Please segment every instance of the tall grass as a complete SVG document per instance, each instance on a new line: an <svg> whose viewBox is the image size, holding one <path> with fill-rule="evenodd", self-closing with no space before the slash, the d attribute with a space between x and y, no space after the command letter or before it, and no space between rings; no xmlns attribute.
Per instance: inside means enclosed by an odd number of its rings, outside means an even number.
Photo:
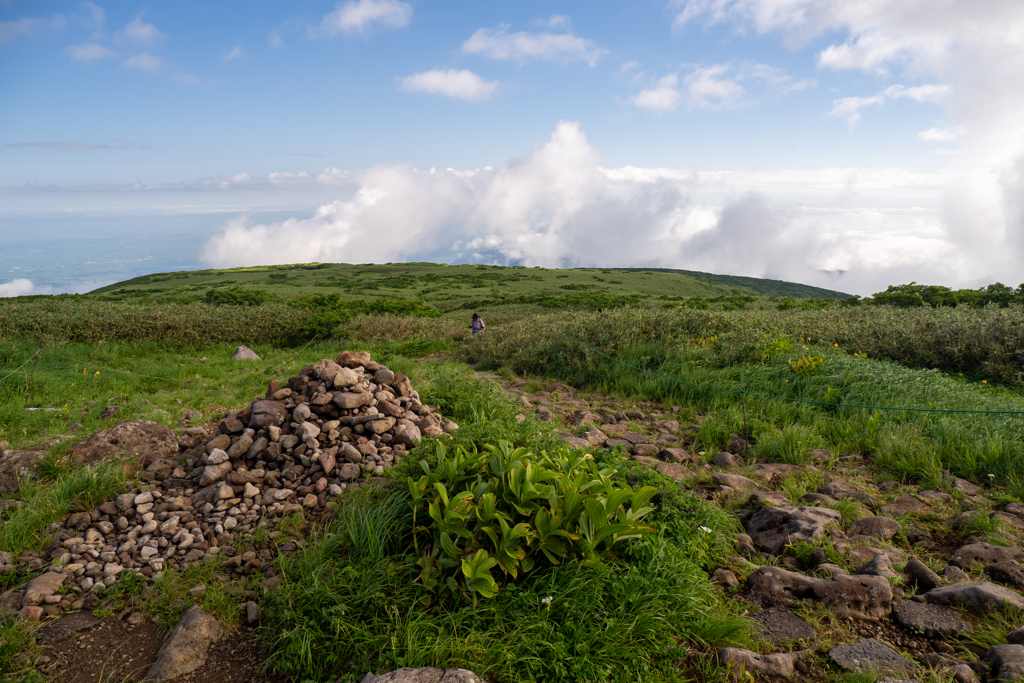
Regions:
<svg viewBox="0 0 1024 683"><path fill-rule="evenodd" d="M476 339L461 348L464 358L491 368L505 367L519 373L557 377L591 389L692 406L709 413L696 434L696 447L708 450L728 447L729 434L746 432L756 442L750 456L773 461L803 463L813 448L828 448L840 454L858 453L871 456L884 473L904 481L941 479L943 469L975 481L987 481L988 474L1020 490L1024 487L1024 441L1021 415L986 415L877 410L873 407L938 408L955 410L1024 411L1024 400L1018 391L850 355L837 348L818 348L798 342L779 345L779 338L756 330L743 332L746 348L727 332L715 334L722 320L712 311L688 311L670 315L647 311L615 311L598 316L576 316L515 327L507 334ZM818 367L798 371L803 356L821 359ZM785 401L753 394L838 404L834 406ZM584 341L587 346L569 338L566 332Z"/></svg>

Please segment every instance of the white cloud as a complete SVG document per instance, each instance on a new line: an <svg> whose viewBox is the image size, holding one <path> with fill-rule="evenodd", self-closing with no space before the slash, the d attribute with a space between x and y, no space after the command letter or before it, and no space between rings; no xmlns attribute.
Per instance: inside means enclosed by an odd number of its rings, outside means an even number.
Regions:
<svg viewBox="0 0 1024 683"><path fill-rule="evenodd" d="M275 48L279 48L284 46L283 38L282 40L279 29L272 29L268 34L268 42L271 47Z"/></svg>
<svg viewBox="0 0 1024 683"><path fill-rule="evenodd" d="M861 294L875 292L892 283L941 275L943 282L970 277L972 271L944 236L940 226L940 193L948 177L887 169L821 169L805 171L715 172L627 167L608 170L577 123L560 122L547 143L501 168L458 171L452 169L421 171L403 165L381 165L351 174L330 169L328 175L280 178L294 188L331 182L348 197L320 206L309 218L294 218L271 224L253 224L243 216L228 222L202 249L202 260L215 267L318 261L379 262L444 258L549 266L658 266L788 279ZM245 176L236 182L259 187L270 179ZM930 268L941 263L942 273ZM222 179L225 188L235 181Z"/></svg>
<svg viewBox="0 0 1024 683"><path fill-rule="evenodd" d="M324 16L320 27L329 34L364 32L376 24L390 28L400 28L408 25L414 10L410 4L396 0L355 0L344 4L338 3L334 12Z"/></svg>
<svg viewBox="0 0 1024 683"><path fill-rule="evenodd" d="M653 88L641 90L637 95L630 99L630 103L638 107L657 112L674 111L682 97L677 88L678 82L678 75L673 73L662 77Z"/></svg>
<svg viewBox="0 0 1024 683"><path fill-rule="evenodd" d="M412 92L421 92L446 96L455 99L474 101L482 101L488 99L501 85L499 81L485 81L479 75L467 70L440 70L436 69L404 77L401 81L401 89Z"/></svg>
<svg viewBox="0 0 1024 683"><path fill-rule="evenodd" d="M241 58L245 56L245 52L240 45L235 45L230 52L225 55L224 58L225 61L229 61Z"/></svg>
<svg viewBox="0 0 1024 683"><path fill-rule="evenodd" d="M85 22L87 26L90 25L94 29L93 36L94 40L100 38L103 34L105 24L106 16L105 10L91 2L81 2L81 6L87 11L89 15Z"/></svg>
<svg viewBox="0 0 1024 683"><path fill-rule="evenodd" d="M891 99L909 98L919 102L929 102L936 103L941 101L951 93L951 87L943 85L927 85L908 88L900 84L888 87L875 95L866 97L850 97L840 98L833 101L833 109L829 112L829 116L844 117L851 128L861 119L860 110L866 107L880 105Z"/></svg>
<svg viewBox="0 0 1024 683"><path fill-rule="evenodd" d="M734 80L720 77L729 69L728 65L721 64L694 70L684 78L684 84L688 93L690 102L693 107L701 109L713 109L734 108L741 104L746 94L746 90Z"/></svg>
<svg viewBox="0 0 1024 683"><path fill-rule="evenodd" d="M75 45L68 47L68 51L72 59L78 61L94 61L109 58L116 56L116 52L98 43L85 43L87 44Z"/></svg>
<svg viewBox="0 0 1024 683"><path fill-rule="evenodd" d="M53 292L53 288L48 286L36 286L31 280L24 278L18 278L5 283L0 283L0 298L15 297L42 294L49 294Z"/></svg>
<svg viewBox="0 0 1024 683"><path fill-rule="evenodd" d="M684 76L681 89L677 73L665 75L652 88L644 89L628 101L635 106L659 112L674 110L684 103L688 109L718 110L739 108L753 104L755 100L739 81L753 82L768 93L787 93L816 86L814 78L795 81L784 70L764 64L749 62L741 62L737 64L725 63L695 68Z"/></svg>
<svg viewBox="0 0 1024 683"><path fill-rule="evenodd" d="M570 30L572 26L572 18L566 15L553 14L546 18L535 19L530 22L533 26L540 28L557 29L565 29Z"/></svg>
<svg viewBox="0 0 1024 683"><path fill-rule="evenodd" d="M818 52L819 66L832 69L856 69L881 77L897 71L905 79L939 81L952 89L940 102L946 118L963 132L959 146L948 162L956 170L943 199L943 228L965 256L987 265L993 273L1006 272L1024 260L1024 214L1019 197L1024 196L1024 95L1024 52L1020 36L1024 35L1024 17L1019 0L989 0L981 4L967 0L902 0L898 2L830 0L678 0L677 28L702 19L709 23L731 23L741 32L753 29L762 34L776 32L794 49L822 36L845 34L845 38ZM849 100L838 114L850 119L859 112L858 102Z"/></svg>
<svg viewBox="0 0 1024 683"><path fill-rule="evenodd" d="M570 31L562 33L542 32L534 33L521 31L509 34L509 25L501 25L496 29L480 28L462 44L463 53L477 54L493 59L509 60L523 62L533 59L567 62L583 61L592 66L609 51L594 47L593 41L578 36Z"/></svg>
<svg viewBox="0 0 1024 683"><path fill-rule="evenodd" d="M66 18L62 15L56 14L48 19L25 17L16 20L0 21L0 45L12 42L19 37L31 37L42 31L59 31L66 25Z"/></svg>
<svg viewBox="0 0 1024 683"><path fill-rule="evenodd" d="M140 15L127 24L125 28L115 34L115 40L123 42L131 42L143 44L150 44L155 43L161 40L165 37L153 24L147 23L142 20Z"/></svg>
<svg viewBox="0 0 1024 683"><path fill-rule="evenodd" d="M126 59L123 63L126 66L152 72L156 72L160 70L163 65L163 61L160 57L152 55L147 52L142 52Z"/></svg>
<svg viewBox="0 0 1024 683"><path fill-rule="evenodd" d="M933 127L917 134L914 138L926 141L945 142L958 140L963 131L958 127L946 128L941 128Z"/></svg>

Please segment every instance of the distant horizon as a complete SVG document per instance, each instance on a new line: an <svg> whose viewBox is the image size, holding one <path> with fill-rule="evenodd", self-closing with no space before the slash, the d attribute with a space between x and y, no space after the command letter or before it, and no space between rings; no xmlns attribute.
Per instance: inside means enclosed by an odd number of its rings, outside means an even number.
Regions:
<svg viewBox="0 0 1024 683"><path fill-rule="evenodd" d="M1017 0L936 3L914 0L891 5L841 0L658 0L648 3L438 3L425 0L315 0L300 7L229 2L214 5L150 6L132 2L57 0L42 11L37 3L13 0L0 6L0 93L0 294L82 290L164 263L219 267L262 263L457 260L551 266L659 267L775 279L864 295L913 280L958 288L1024 280L1024 90L1023 6Z"/></svg>

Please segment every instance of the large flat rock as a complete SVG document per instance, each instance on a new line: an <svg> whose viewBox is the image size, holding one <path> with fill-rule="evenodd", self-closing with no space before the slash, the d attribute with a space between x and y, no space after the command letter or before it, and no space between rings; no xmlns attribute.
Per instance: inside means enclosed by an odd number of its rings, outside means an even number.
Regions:
<svg viewBox="0 0 1024 683"><path fill-rule="evenodd" d="M964 583L958 583L933 589L922 596L927 603L959 607L978 614L986 613L998 610L1008 605L1020 609L1024 609L1024 597L1008 588L992 583L987 582L978 584Z"/></svg>
<svg viewBox="0 0 1024 683"><path fill-rule="evenodd" d="M955 611L942 605L922 603L906 600L898 600L893 605L893 618L902 627L925 635L930 638L949 638L973 632L971 628Z"/></svg>
<svg viewBox="0 0 1024 683"><path fill-rule="evenodd" d="M849 671L861 671L868 670L898 674L911 673L918 668L915 663L903 657L893 649L872 638L859 640L856 644L845 646L836 646L830 650L829 654L838 665Z"/></svg>
<svg viewBox="0 0 1024 683"><path fill-rule="evenodd" d="M774 554L780 554L787 545L798 542L806 542L821 539L824 535L825 525L836 524L842 519L839 511L818 507L783 506L779 507L761 509L752 516L747 525L747 531L756 547L760 550Z"/></svg>

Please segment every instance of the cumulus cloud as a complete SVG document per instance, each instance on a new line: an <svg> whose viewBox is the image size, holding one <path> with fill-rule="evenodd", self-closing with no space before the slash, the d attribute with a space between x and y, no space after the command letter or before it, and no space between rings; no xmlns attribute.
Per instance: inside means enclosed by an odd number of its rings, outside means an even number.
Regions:
<svg viewBox="0 0 1024 683"><path fill-rule="evenodd" d="M424 171L401 165L381 165L362 171L286 179L293 183L322 184L328 177L345 197L319 207L312 215L269 224L254 223L243 215L226 223L202 250L203 261L215 267L319 261L382 262L436 258L548 266L645 266L670 267L795 280L863 294L928 273L929 263L942 263L946 281L964 272L964 264L939 229L939 193L947 178L896 170L824 169L811 171L713 172L628 167L607 169L577 123L560 122L546 144L500 168L459 171L452 169ZM246 176L238 182L257 185L268 180Z"/></svg>
<svg viewBox="0 0 1024 683"><path fill-rule="evenodd" d="M941 142L945 142L956 141L961 136L962 131L959 127L945 128L941 128L933 127L917 134L914 138L926 141Z"/></svg>
<svg viewBox="0 0 1024 683"><path fill-rule="evenodd" d="M88 43L84 44L69 46L68 51L72 59L76 61L94 61L114 57L117 53L109 48L97 43Z"/></svg>
<svg viewBox="0 0 1024 683"><path fill-rule="evenodd" d="M943 229L977 264L985 263L991 278L1001 273L1013 280L1024 256L1024 214L1019 209L1019 197L1024 196L1024 176L1019 171L1024 163L1024 90L1024 56L1020 38L1024 33L1024 13L1018 0L991 0L982 5L964 0L937 3L929 0L903 0L899 2L849 2L845 0L678 0L675 24L678 28L696 22L733 24L739 32L778 33L786 44L796 49L822 36L845 36L817 54L818 65L830 69L853 69L884 77L897 72L901 80L936 81L951 89L938 101L946 118L961 132L956 154L948 160L956 171L943 196ZM887 98L876 96L838 99L834 114L854 121L864 107L878 105Z"/></svg>
<svg viewBox="0 0 1024 683"><path fill-rule="evenodd" d="M681 94L677 88L678 82L678 75L674 73L665 76L658 80L654 87L642 90L630 100L630 103L638 107L657 112L662 112L676 109L681 98Z"/></svg>
<svg viewBox="0 0 1024 683"><path fill-rule="evenodd" d="M764 64L748 62L718 64L694 68L684 76L681 88L677 72L660 78L653 87L642 90L628 101L635 106L658 112L674 110L684 103L688 109L718 110L739 108L750 105L757 99L740 82L754 83L761 92L761 97L774 93L785 93L814 87L817 82L813 79L795 80L782 69Z"/></svg>
<svg viewBox="0 0 1024 683"><path fill-rule="evenodd" d="M37 286L31 280L24 278L18 278L5 283L0 283L0 298L4 298L53 293L53 288L48 286Z"/></svg>
<svg viewBox="0 0 1024 683"><path fill-rule="evenodd" d="M240 45L235 45L224 57L224 61L229 61L241 58L245 56L245 52Z"/></svg>
<svg viewBox="0 0 1024 683"><path fill-rule="evenodd" d="M155 73L160 70L163 65L163 61L160 57L152 55L147 52L143 52L130 57L123 62L125 66Z"/></svg>
<svg viewBox="0 0 1024 683"><path fill-rule="evenodd" d="M0 45L12 42L18 38L31 37L42 31L59 31L66 25L67 21L63 15L56 14L49 18L42 18L24 17L14 20L0 21Z"/></svg>
<svg viewBox="0 0 1024 683"><path fill-rule="evenodd" d="M335 10L324 17L321 23L321 29L332 36L342 32L346 34L363 32L376 25L392 28L400 28L408 25L414 11L410 4L396 0L355 0L344 4L338 3Z"/></svg>
<svg viewBox="0 0 1024 683"><path fill-rule="evenodd" d="M903 98L908 98L920 102L938 102L949 95L951 90L947 85L927 85L912 87L908 87L898 84L889 87L873 96L863 97L847 97L834 100L832 109L828 115L846 118L848 124L852 127L861 119L860 110L866 107L883 104L887 100Z"/></svg>
<svg viewBox="0 0 1024 683"><path fill-rule="evenodd" d="M483 101L488 99L501 85L499 81L486 81L472 71L466 70L434 70L411 75L401 79L400 85L402 89L411 92L421 92L440 95L452 98L473 101Z"/></svg>
<svg viewBox="0 0 1024 683"><path fill-rule="evenodd" d="M502 24L495 29L483 28L479 29L462 44L462 52L470 54L477 54L493 59L523 62L535 59L565 62L575 62L582 61L592 66L609 51L597 48L591 40L575 35L569 28L568 17L558 16L555 26L550 23L553 17L548 20L548 26L566 28L566 32L554 33L549 31L537 32L518 31L513 33L509 32L510 26Z"/></svg>
<svg viewBox="0 0 1024 683"><path fill-rule="evenodd" d="M125 28L115 34L115 40L122 42L129 42L143 44L151 44L161 41L165 36L153 24L144 22L140 15L127 24Z"/></svg>

